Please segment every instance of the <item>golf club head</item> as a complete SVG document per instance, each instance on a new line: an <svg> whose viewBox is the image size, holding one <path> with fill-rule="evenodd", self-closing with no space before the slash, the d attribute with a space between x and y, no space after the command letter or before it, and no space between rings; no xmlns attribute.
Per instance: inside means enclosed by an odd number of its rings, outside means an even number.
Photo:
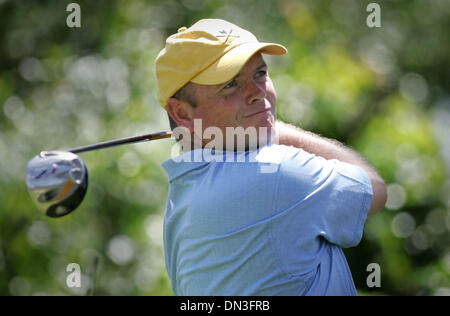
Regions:
<svg viewBox="0 0 450 316"><path fill-rule="evenodd" d="M33 199L40 209L44 211L47 216L52 217L60 217L68 214L77 208L82 201L87 190L88 182L88 172L83 160L73 153L65 151L44 151L29 161L26 171L26 183L29 191Z"/></svg>

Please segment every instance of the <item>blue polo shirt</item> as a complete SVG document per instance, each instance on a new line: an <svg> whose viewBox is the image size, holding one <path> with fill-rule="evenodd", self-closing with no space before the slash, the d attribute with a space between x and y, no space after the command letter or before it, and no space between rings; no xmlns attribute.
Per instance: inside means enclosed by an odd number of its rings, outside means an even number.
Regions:
<svg viewBox="0 0 450 316"><path fill-rule="evenodd" d="M238 152L209 151L205 149L197 149L164 162L163 167L168 172L169 186L164 224L164 246L166 266L174 295L356 295L356 289L345 257L341 248L356 246L362 238L364 225L373 195L370 179L365 171L359 167L336 160L328 160L291 146L269 145L256 151Z"/></svg>

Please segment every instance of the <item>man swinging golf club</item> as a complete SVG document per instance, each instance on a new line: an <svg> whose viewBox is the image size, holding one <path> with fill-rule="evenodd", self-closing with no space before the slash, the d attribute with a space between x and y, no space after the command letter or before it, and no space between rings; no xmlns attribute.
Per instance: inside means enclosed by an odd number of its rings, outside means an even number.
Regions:
<svg viewBox="0 0 450 316"><path fill-rule="evenodd" d="M165 47L156 58L156 72L158 83L160 104L167 110L175 134L181 135L180 140L184 153L177 158L167 160L163 165L170 181L164 225L164 244L166 265L175 295L356 295L356 289L345 257L341 248L356 246L361 240L366 217L382 209L386 201L386 187L381 177L359 154L341 144L276 120L276 93L262 55L284 55L287 51L282 45L259 42L253 34L227 21L215 19L203 19L188 28L184 27L167 39ZM228 146L231 140L239 138L236 128L268 131L266 140L260 133L245 139L245 147ZM235 159L205 159L207 151L216 155L232 155ZM182 129L184 133L175 133L176 129ZM196 155L202 159L189 159ZM210 133L211 129L221 133ZM271 166L270 171L262 167Z"/></svg>

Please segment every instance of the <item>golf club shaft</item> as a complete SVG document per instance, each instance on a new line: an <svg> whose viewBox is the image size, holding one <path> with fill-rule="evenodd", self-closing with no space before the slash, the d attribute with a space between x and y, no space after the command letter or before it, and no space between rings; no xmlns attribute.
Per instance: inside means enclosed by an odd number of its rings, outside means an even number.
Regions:
<svg viewBox="0 0 450 316"><path fill-rule="evenodd" d="M65 150L66 151L74 153L74 154L84 152L100 149L118 146L128 144L134 143L154 140L158 139L169 138L171 137L173 133L168 131L161 132L143 135L119 139L115 140L107 141L95 144L84 146L74 148Z"/></svg>

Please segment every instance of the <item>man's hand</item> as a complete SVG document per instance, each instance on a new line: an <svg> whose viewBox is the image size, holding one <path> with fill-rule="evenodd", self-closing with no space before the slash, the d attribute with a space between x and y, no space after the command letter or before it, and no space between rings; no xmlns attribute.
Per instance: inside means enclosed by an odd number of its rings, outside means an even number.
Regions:
<svg viewBox="0 0 450 316"><path fill-rule="evenodd" d="M386 186L384 181L377 172L374 167L367 163L364 158L355 151L345 146L336 140L328 139L294 126L282 122L277 120L275 126L275 138L274 143L284 145L300 148L310 153L329 159L336 159L341 161L359 166L366 171L371 181L373 192L373 197L369 213L370 217L385 206L387 198L387 193Z"/></svg>

